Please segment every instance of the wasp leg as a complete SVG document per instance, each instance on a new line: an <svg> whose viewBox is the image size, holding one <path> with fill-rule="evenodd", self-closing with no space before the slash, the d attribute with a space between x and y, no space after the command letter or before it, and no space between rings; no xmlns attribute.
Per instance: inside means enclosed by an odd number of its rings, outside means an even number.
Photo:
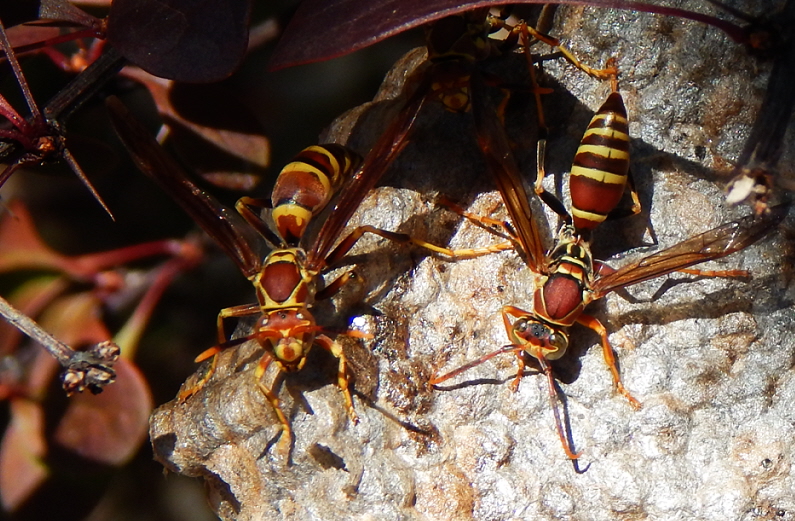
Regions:
<svg viewBox="0 0 795 521"><path fill-rule="evenodd" d="M516 376L509 386L512 392L517 392L521 381L524 375L524 371L526 367L526 363L524 359L522 351L516 351L517 363L517 372Z"/></svg>
<svg viewBox="0 0 795 521"><path fill-rule="evenodd" d="M194 361L196 363L204 361L208 358L212 357L210 364L206 369L204 373L196 383L180 391L178 398L179 402L184 402L203 388L206 383L210 380L216 369L217 365L217 356L221 351L221 347L215 346L200 354Z"/></svg>
<svg viewBox="0 0 795 521"><path fill-rule="evenodd" d="M532 89L535 100L537 112L537 118L542 139L545 139L548 135L549 131L546 123L541 96L543 94L548 94L554 91L548 88L543 88L538 84L536 76L535 61L533 54L529 50L530 44L528 31L522 30L521 27L527 25L523 22L517 26L517 30L520 32L522 41L523 53L526 59L532 85Z"/></svg>
<svg viewBox="0 0 795 521"><path fill-rule="evenodd" d="M260 306L256 304L248 304L222 309L219 313L217 319L218 345L212 347L204 351L194 359L194 363L199 363L212 357L212 361L200 379L193 385L181 391L178 396L179 401L183 402L201 390L204 386L212 377L217 367L217 357L223 349L228 340L225 332L224 321L227 318L247 316L259 313L261 310Z"/></svg>
<svg viewBox="0 0 795 521"><path fill-rule="evenodd" d="M262 218L259 213L255 213L251 208L260 209L271 209L271 204L269 200L244 196L236 202L235 207L237 211L244 219L251 226L262 236L272 244L278 245L283 242L268 226Z"/></svg>
<svg viewBox="0 0 795 521"><path fill-rule="evenodd" d="M225 332L224 321L228 318L234 318L253 315L261 313L261 307L257 304L246 304L222 309L219 313L217 319L217 327L219 344L223 344L227 342L228 338Z"/></svg>
<svg viewBox="0 0 795 521"><path fill-rule="evenodd" d="M481 216L467 211L446 197L442 195L437 203L467 219L479 226L489 231L494 234L504 238L510 241L517 241L515 233L506 221L502 221L486 216Z"/></svg>
<svg viewBox="0 0 795 521"><path fill-rule="evenodd" d="M315 343L328 351L338 359L338 371L337 382L343 394L345 401L347 410L349 417L354 424L359 423L359 418L355 410L349 386L349 382L350 376L348 370L347 359L340 344L325 335L318 335L315 339Z"/></svg>
<svg viewBox="0 0 795 521"><path fill-rule="evenodd" d="M513 338L513 325L509 318L511 316L516 317L526 315L525 311L510 305L503 306L503 307L501 312L505 328L509 338ZM517 392L520 382L523 377L526 364L523 355L523 350L520 349L515 350L518 365L517 374L510 386L511 392Z"/></svg>
<svg viewBox="0 0 795 521"><path fill-rule="evenodd" d="M628 190L632 201L632 204L630 208L620 208L612 210L607 216L608 220L620 219L636 215L640 213L642 209L642 207L631 170L627 171L627 185L625 190Z"/></svg>
<svg viewBox="0 0 795 521"><path fill-rule="evenodd" d="M571 217L564 204L554 195L547 191L542 184L543 180L546 175L544 164L546 153L546 140L540 139L537 144L537 178L534 186L534 190L541 200L562 219L567 223L571 223Z"/></svg>
<svg viewBox="0 0 795 521"><path fill-rule="evenodd" d="M280 400L275 392L262 382L262 378L273 360L271 354L265 353L260 360L255 371L255 377L257 381L257 386L270 403L282 428L282 434L284 442L291 443L292 437L292 432L291 427L287 418L280 406Z"/></svg>
<svg viewBox="0 0 795 521"><path fill-rule="evenodd" d="M738 278L749 277L750 273L746 270L705 270L690 268L677 269L677 272L698 276L707 277L717 277Z"/></svg>
<svg viewBox="0 0 795 521"><path fill-rule="evenodd" d="M340 289L352 279L359 277L354 270L351 270L346 272L327 285L321 290L316 293L315 298L317 300L323 300L331 297L341 290Z"/></svg>
<svg viewBox="0 0 795 521"><path fill-rule="evenodd" d="M577 322L592 330L598 334L601 338L604 359L613 377L614 383L617 389L630 403L634 408L641 408L641 403L631 395L631 394L624 386L621 380L616 363L615 355L609 342L607 332L604 326L594 317L582 313L577 319Z"/></svg>
<svg viewBox="0 0 795 521"><path fill-rule="evenodd" d="M438 246L422 240L414 238L407 234L392 232L366 225L355 229L343 240L329 257L331 259L336 260L344 255L363 234L367 233L371 233L395 242L403 244L411 243L431 251L437 253L447 256L453 259L472 258L498 252L514 249L514 244L509 241L485 247L455 250Z"/></svg>
<svg viewBox="0 0 795 521"><path fill-rule="evenodd" d="M541 33L529 25L523 23L518 25L513 29L525 34L527 38L532 37L558 50L567 61L587 74L598 79L610 79L618 74L615 66L608 62L608 66L603 69L597 69L589 66L583 63L557 39L548 35Z"/></svg>

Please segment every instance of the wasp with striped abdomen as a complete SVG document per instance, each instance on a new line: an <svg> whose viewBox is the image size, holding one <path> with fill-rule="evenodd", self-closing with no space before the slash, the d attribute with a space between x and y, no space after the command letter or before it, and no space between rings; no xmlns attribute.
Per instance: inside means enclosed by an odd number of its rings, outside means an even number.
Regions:
<svg viewBox="0 0 795 521"><path fill-rule="evenodd" d="M489 132L480 132L481 148L487 153L487 166L495 178L511 219L511 224L477 217L455 208L461 214L489 226L498 226L500 235L508 236L531 271L539 275L529 295L532 305L531 311L512 305L502 306L502 319L511 343L430 381L434 386L503 353L516 353L519 368L511 389L517 389L526 365L525 354L535 359L547 377L549 397L561 443L568 457L572 459L579 457L567 440L559 413L553 372L549 362L561 358L569 346L568 328L577 323L595 331L600 336L603 355L617 390L635 407L641 404L625 387L620 377L613 349L608 339L607 330L597 318L584 312L589 304L623 288L677 271L696 275L737 277L747 275L743 270L709 271L690 269L693 265L724 257L752 245L773 230L788 214L788 205L778 205L762 216L750 216L722 225L617 269L593 259L586 234L598 225L597 219L581 219L576 223L564 206L553 196L543 190L538 195L560 215L563 222L549 252L545 252L540 233L531 211L528 196L504 131L499 125L490 123L494 118L476 111L475 117ZM591 214L608 215L623 191L623 183L612 183L622 187L610 186L612 197L610 203L596 209ZM605 149L625 150L624 145L602 145L606 148L596 155L605 156ZM575 161L581 165L600 161L582 161L582 146ZM589 208L579 196L575 204L582 208ZM613 105L616 98L613 93L607 103ZM595 170L605 172L606 168L603 163ZM486 87L476 82L475 89ZM623 143L627 139L620 137L616 142ZM619 163L624 164L623 150ZM598 114L593 120L603 120Z"/></svg>
<svg viewBox="0 0 795 521"><path fill-rule="evenodd" d="M200 390L213 375L218 354L224 349L254 339L264 350L254 374L259 388L273 407L287 441L292 440L292 431L277 394L262 380L269 365L274 364L281 373L302 370L312 345L319 345L338 359L338 384L344 396L347 412L352 422L358 422L349 387L350 376L342 347L333 337L335 333L316 323L311 310L316 300L332 296L353 274L349 271L325 286L321 275L347 253L361 234L343 240L331 251L339 236L329 237L321 230L310 248L305 245L307 224L325 207L343 184L354 190L363 177L352 175L359 163L359 157L338 145L313 146L303 150L278 176L270 201L244 197L236 203L237 214L191 182L184 171L130 115L118 101L110 101L109 105L116 129L141 170L156 181L218 244L235 262L254 287L257 298L256 303L222 309L218 316L218 344L198 355L197 362L212 358L210 366L197 383L182 390L180 400L186 400ZM226 319L260 315L253 331L245 336L229 340L225 326ZM331 224L333 230L342 230L347 219L338 223L347 207L330 214L325 224ZM256 253L257 234L271 243L274 247L264 259ZM274 232L258 211L270 207ZM341 333L359 338L367 336L354 331Z"/></svg>

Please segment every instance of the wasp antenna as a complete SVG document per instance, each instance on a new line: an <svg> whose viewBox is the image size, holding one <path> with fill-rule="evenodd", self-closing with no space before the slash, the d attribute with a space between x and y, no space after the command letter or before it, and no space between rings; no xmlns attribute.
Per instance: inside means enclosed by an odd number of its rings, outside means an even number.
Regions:
<svg viewBox="0 0 795 521"><path fill-rule="evenodd" d="M254 334L244 336L229 340L209 348L200 354L194 359L194 363L200 363L218 354L225 349L239 345L255 338Z"/></svg>
<svg viewBox="0 0 795 521"><path fill-rule="evenodd" d="M553 372L551 367L543 357L537 358L543 371L547 377L548 385L548 393L551 409L552 409L556 425L556 429L563 448L568 458L572 460L576 460L580 457L581 453L577 453L573 451L567 438L565 428L564 430L558 406L558 396L556 391Z"/></svg>
<svg viewBox="0 0 795 521"><path fill-rule="evenodd" d="M429 380L430 385L434 386L483 363L498 355L505 353L517 352L523 350L521 346L509 344L493 352L487 354L452 371L444 375L435 377Z"/></svg>

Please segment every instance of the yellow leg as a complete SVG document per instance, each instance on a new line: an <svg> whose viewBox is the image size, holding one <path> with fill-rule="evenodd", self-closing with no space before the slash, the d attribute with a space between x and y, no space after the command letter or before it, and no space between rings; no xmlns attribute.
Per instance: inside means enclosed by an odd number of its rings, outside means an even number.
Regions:
<svg viewBox="0 0 795 521"><path fill-rule="evenodd" d="M612 375L616 388L630 403L634 408L641 408L641 403L631 395L631 393L624 387L619 374L614 353L612 348L609 342L607 332L603 325L594 317L582 314L578 317L577 322L593 330L600 336L602 345L604 359Z"/></svg>
<svg viewBox="0 0 795 521"><path fill-rule="evenodd" d="M537 177L534 186L534 191L545 204L563 219L567 222L571 222L571 216L561 201L556 196L551 193L546 191L542 184L543 180L546 175L544 166L546 153L546 139L539 139L537 145Z"/></svg>
<svg viewBox="0 0 795 521"><path fill-rule="evenodd" d="M608 62L608 66L603 69L599 69L593 68L583 63L568 49L557 39L548 35L543 34L537 31L532 27L526 24L519 24L517 29L559 51L567 61L587 74L598 79L610 79L617 76L618 73L616 68Z"/></svg>
<svg viewBox="0 0 795 521"><path fill-rule="evenodd" d="M371 233L401 244L405 244L410 243L436 253L444 255L453 259L472 258L498 252L515 249L513 243L509 241L485 247L477 248L455 250L435 245L430 243L410 236L410 235L392 232L375 228L367 225L355 229L339 244L338 249L350 241L350 246L366 233ZM332 254L334 258L338 257L336 249Z"/></svg>
<svg viewBox="0 0 795 521"><path fill-rule="evenodd" d="M252 207L259 210L272 208L269 200L243 196L236 203L235 208L248 224L273 245L279 245L284 241L274 233L262 219L259 212L252 211Z"/></svg>
<svg viewBox="0 0 795 521"><path fill-rule="evenodd" d="M542 88L537 84L535 65L533 56L529 49L530 45L529 36L529 32L526 28L526 24L524 22L517 27L521 35L523 50L524 55L526 59L532 85L537 111L537 117L542 138L546 138L548 134L548 127L546 124L541 97L542 94L548 94L554 92L550 88Z"/></svg>
<svg viewBox="0 0 795 521"><path fill-rule="evenodd" d="M518 367L516 376L510 385L511 392L517 392L522 378L523 378L526 365L524 358L521 351L516 351L516 355Z"/></svg>
<svg viewBox="0 0 795 521"><path fill-rule="evenodd" d="M210 364L205 371L201 378L193 385L180 391L178 398L179 402L184 402L203 388L206 383L210 380L216 370L218 355L220 353L221 349L216 346L207 350L198 356L195 361L200 362L208 358L212 357Z"/></svg>
<svg viewBox="0 0 795 521"><path fill-rule="evenodd" d="M206 350L196 357L194 362L199 363L212 357L212 361L204 374L197 383L192 386L181 391L178 396L178 399L183 402L201 390L212 377L217 367L217 361L218 355L223 349L228 340L225 332L224 321L227 318L246 316L258 313L262 310L258 304L250 304L221 309L217 318L218 344Z"/></svg>
<svg viewBox="0 0 795 521"><path fill-rule="evenodd" d="M287 418L280 406L280 400L273 390L267 386L262 382L262 378L270 365L273 359L267 352L260 360L255 371L255 376L258 387L271 405L282 428L282 439L279 443L291 443L292 439L292 432L291 427Z"/></svg>
<svg viewBox="0 0 795 521"><path fill-rule="evenodd" d="M354 424L359 423L359 417L355 411L351 393L349 387L349 376L347 359L340 344L324 335L320 335L314 340L318 345L327 350L338 359L338 368L337 383L343 394L347 410L349 417Z"/></svg>
<svg viewBox="0 0 795 521"><path fill-rule="evenodd" d="M226 335L224 321L228 318L233 318L254 315L262 312L262 308L257 304L246 304L222 309L217 316L217 322L218 342L221 346L228 341L229 337Z"/></svg>
<svg viewBox="0 0 795 521"><path fill-rule="evenodd" d="M486 228L495 228L500 231L491 230L496 234L510 240L516 238L514 233L504 220L502 221L485 216L476 215L465 210L446 197L442 195L437 202L439 204L476 224L480 225Z"/></svg>
<svg viewBox="0 0 795 521"><path fill-rule="evenodd" d="M331 297L337 293L346 283L357 277L355 270L350 270L337 278L321 290L317 292L315 296L316 300L323 300Z"/></svg>

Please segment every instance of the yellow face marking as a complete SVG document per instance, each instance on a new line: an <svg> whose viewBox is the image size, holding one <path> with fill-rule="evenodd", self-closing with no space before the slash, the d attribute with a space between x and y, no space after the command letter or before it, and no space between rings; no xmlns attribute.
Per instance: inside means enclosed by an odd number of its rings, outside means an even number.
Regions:
<svg viewBox="0 0 795 521"><path fill-rule="evenodd" d="M463 108L467 106L469 102L469 96L464 93L461 93L449 96L443 97L443 104L450 110L456 112L460 112Z"/></svg>
<svg viewBox="0 0 795 521"><path fill-rule="evenodd" d="M278 343L274 349L274 351L278 359L288 363L293 362L299 358L304 356L302 343L295 339L285 339L278 342Z"/></svg>

